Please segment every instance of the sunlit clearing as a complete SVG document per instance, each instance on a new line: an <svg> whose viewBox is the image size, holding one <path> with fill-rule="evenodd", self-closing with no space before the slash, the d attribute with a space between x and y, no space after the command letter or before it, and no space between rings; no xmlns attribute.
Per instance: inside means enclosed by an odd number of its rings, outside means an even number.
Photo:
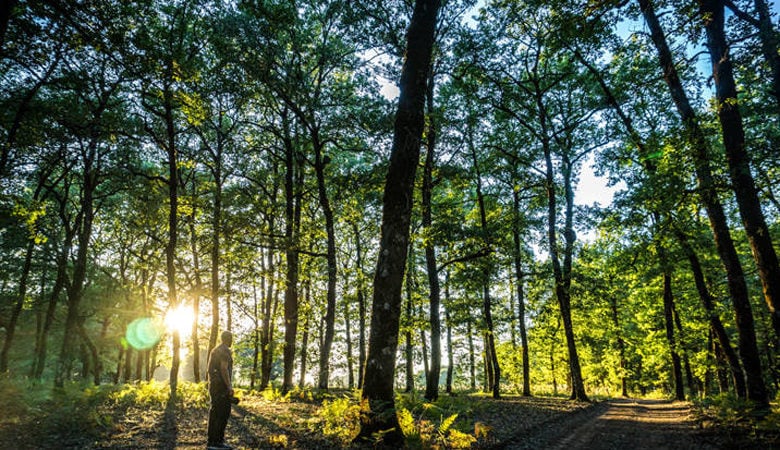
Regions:
<svg viewBox="0 0 780 450"><path fill-rule="evenodd" d="M186 337L190 335L192 326L194 319L194 314L191 308L189 308L183 305L181 305L176 308L167 312L164 321L167 329L172 332L177 330L181 337Z"/></svg>

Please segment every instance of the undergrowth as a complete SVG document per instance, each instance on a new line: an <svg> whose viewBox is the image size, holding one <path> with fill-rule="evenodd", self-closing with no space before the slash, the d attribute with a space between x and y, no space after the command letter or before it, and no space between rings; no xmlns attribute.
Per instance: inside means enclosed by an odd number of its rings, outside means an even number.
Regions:
<svg viewBox="0 0 780 450"><path fill-rule="evenodd" d="M780 444L780 411L777 404L772 404L769 411L763 410L756 410L751 402L743 399L739 399L732 395L720 395L693 401L694 411L697 420L703 428L718 430L730 446L739 447L750 445L756 445L774 448Z"/></svg>
<svg viewBox="0 0 780 450"><path fill-rule="evenodd" d="M449 397L441 397L438 401L430 402L413 393L400 395L396 398L397 414L400 427L405 437L407 448L423 450L447 448L455 449L470 448L480 434L486 433L487 428L478 423L473 423L465 419L458 420L461 415L468 417L472 411L472 403L464 399ZM367 400L361 400L359 391L354 391L350 394L323 400L322 405L311 425L319 430L326 436L345 446L354 440L360 431L361 421L369 410ZM474 429L474 434L469 433Z"/></svg>

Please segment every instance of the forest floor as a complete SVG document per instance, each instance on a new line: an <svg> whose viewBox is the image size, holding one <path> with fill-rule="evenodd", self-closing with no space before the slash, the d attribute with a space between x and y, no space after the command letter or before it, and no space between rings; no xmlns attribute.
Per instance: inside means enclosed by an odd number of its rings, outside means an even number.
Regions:
<svg viewBox="0 0 780 450"><path fill-rule="evenodd" d="M700 412L694 413L689 403L654 400L621 399L582 403L551 397L523 397L511 396L498 400L480 396L462 395L453 400L447 399L433 407L417 399L404 402L415 419L420 435L439 436L437 442L416 439L409 448L451 448L443 425L446 417L459 413L451 428L477 437L471 449L619 449L623 450L744 448L753 449L780 448L780 439L776 433L755 434L755 428L716 426ZM66 400L49 400L33 407L14 406L14 398L5 398L0 405L0 448L28 449L205 449L208 408L204 403L183 403L173 410L160 403L105 401L108 397L82 402L71 397ZM227 430L227 443L237 449L372 449L372 444L350 445L347 438L324 434L324 428L340 423L340 416L328 422L322 416L322 398L268 399L260 395L246 395L234 409ZM346 398L351 394L329 395L329 399ZM348 411L344 411L343 422L347 422ZM331 409L331 415L341 413Z"/></svg>

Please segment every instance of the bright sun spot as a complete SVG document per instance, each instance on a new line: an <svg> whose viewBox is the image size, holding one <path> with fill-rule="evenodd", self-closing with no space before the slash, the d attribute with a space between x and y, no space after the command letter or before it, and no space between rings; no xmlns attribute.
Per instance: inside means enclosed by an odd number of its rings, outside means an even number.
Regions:
<svg viewBox="0 0 780 450"><path fill-rule="evenodd" d="M194 319L194 314L191 308L189 308L183 305L181 305L176 308L168 311L165 317L165 321L166 328L170 331L178 331L180 336L183 338L190 335L192 326Z"/></svg>

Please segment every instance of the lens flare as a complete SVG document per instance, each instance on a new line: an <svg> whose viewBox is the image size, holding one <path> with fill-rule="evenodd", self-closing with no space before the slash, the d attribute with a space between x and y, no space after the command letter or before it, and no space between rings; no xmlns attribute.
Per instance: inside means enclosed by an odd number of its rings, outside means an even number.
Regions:
<svg viewBox="0 0 780 450"><path fill-rule="evenodd" d="M125 338L128 344L137 350L147 350L155 346L160 340L164 332L164 328L160 322L161 321L146 317L136 319L129 324L127 328Z"/></svg>

